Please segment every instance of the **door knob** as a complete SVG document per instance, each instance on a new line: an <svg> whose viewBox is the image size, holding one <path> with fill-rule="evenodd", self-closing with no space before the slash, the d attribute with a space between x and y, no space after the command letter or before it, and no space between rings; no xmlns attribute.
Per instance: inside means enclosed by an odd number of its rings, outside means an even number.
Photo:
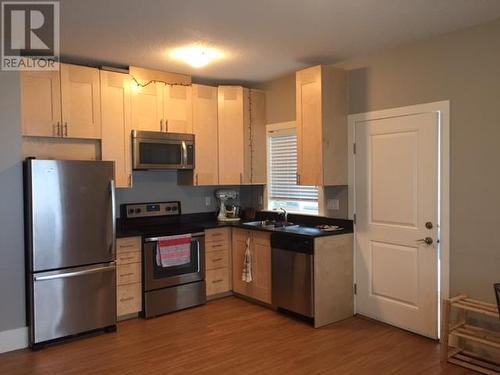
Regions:
<svg viewBox="0 0 500 375"><path fill-rule="evenodd" d="M434 244L433 243L433 239L430 237L425 237L427 238L417 240L417 242L423 242L428 245Z"/></svg>
<svg viewBox="0 0 500 375"><path fill-rule="evenodd" d="M430 221L425 223L425 227L428 229L432 229L433 227L432 221L431 223Z"/></svg>

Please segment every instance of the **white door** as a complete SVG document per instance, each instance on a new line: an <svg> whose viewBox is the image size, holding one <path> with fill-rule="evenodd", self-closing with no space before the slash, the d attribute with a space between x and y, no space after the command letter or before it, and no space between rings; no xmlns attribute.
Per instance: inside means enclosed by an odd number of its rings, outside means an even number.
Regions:
<svg viewBox="0 0 500 375"><path fill-rule="evenodd" d="M433 338L437 338L438 314L438 171L439 157L438 153L439 115L435 112L381 118L355 122L355 140L356 144L355 163L356 251L356 278L357 286L356 307L357 313Z"/></svg>

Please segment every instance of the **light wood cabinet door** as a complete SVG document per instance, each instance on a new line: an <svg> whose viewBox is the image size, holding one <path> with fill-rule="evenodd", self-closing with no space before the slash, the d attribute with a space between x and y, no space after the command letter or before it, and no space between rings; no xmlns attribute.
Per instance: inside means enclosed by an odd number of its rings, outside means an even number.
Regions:
<svg viewBox="0 0 500 375"><path fill-rule="evenodd" d="M245 176L244 183L253 184L266 184L267 178L267 162L266 117L266 99L265 92L260 90L251 89L249 92L250 99L249 108L250 113L249 124L246 128L251 128L249 137L251 140L251 149L247 147L246 152L251 161L245 163L247 169L250 164L250 170L245 170Z"/></svg>
<svg viewBox="0 0 500 375"><path fill-rule="evenodd" d="M218 126L219 168L219 184L224 185L237 185L243 182L245 144L244 139L244 91L243 87L235 86L218 86Z"/></svg>
<svg viewBox="0 0 500 375"><path fill-rule="evenodd" d="M163 119L163 95L165 84L154 82L144 87L140 87L136 84L132 84L131 114L132 118L131 126L132 130L153 131L165 131L165 127Z"/></svg>
<svg viewBox="0 0 500 375"><path fill-rule="evenodd" d="M115 162L115 179L116 187L121 188L127 188L132 186L131 147L131 101L130 94L131 80L129 75L115 72L101 71L101 91L102 137L101 147L102 153L102 160L109 160Z"/></svg>
<svg viewBox="0 0 500 375"><path fill-rule="evenodd" d="M217 88L208 86L198 85L193 85L192 90L193 124L193 132L195 135L196 148L195 153L194 185L218 185L219 181L218 170L218 116L217 93Z"/></svg>
<svg viewBox="0 0 500 375"><path fill-rule="evenodd" d="M299 185L313 185L318 186L323 185L323 156L322 152L323 136L322 103L321 66L316 66L296 72L296 108L297 142L298 151L297 160L297 177Z"/></svg>
<svg viewBox="0 0 500 375"><path fill-rule="evenodd" d="M271 302L271 256L270 233L253 231L252 236L252 275L253 279L252 283L252 298L270 304Z"/></svg>
<svg viewBox="0 0 500 375"><path fill-rule="evenodd" d="M61 108L60 85L60 76L58 71L24 71L20 73L21 79L21 107L22 127L23 135L28 136L34 136L57 137L61 135Z"/></svg>
<svg viewBox="0 0 500 375"><path fill-rule="evenodd" d="M232 257L233 291L240 294L245 296L252 297L252 283L249 283L242 281L242 273L243 269L247 238L251 238L252 232L250 231L238 229L233 229L232 242Z"/></svg>
<svg viewBox="0 0 500 375"><path fill-rule="evenodd" d="M172 85L165 85L164 96L163 118L165 123L165 131L175 133L193 133L192 116L193 116L192 99L192 89L190 86Z"/></svg>
<svg viewBox="0 0 500 375"><path fill-rule="evenodd" d="M100 94L100 83L99 70L94 68L64 64L60 64L61 84L61 91L63 134L64 137L75 138L97 139L101 139L101 117Z"/></svg>

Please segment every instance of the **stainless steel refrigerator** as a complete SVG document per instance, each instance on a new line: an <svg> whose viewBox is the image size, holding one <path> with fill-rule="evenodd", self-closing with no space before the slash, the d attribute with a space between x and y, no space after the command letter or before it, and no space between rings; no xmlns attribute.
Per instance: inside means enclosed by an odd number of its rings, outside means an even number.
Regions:
<svg viewBox="0 0 500 375"><path fill-rule="evenodd" d="M113 177L114 166L112 162L102 161L78 161L26 159L25 164L25 203L28 324L30 346L35 349L50 341L98 329L114 330L116 321L115 221L115 193Z"/></svg>

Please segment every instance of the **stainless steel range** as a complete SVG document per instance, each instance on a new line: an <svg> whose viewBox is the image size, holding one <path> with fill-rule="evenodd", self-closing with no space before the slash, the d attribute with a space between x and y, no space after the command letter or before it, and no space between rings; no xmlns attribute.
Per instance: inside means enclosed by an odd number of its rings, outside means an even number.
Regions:
<svg viewBox="0 0 500 375"><path fill-rule="evenodd" d="M205 278L204 232L199 228L185 224L180 224L181 207L179 202L153 202L155 203L127 204L121 206L122 224L129 230L133 229L142 234L143 242L142 256L143 260L143 317L148 318L206 303Z"/></svg>

